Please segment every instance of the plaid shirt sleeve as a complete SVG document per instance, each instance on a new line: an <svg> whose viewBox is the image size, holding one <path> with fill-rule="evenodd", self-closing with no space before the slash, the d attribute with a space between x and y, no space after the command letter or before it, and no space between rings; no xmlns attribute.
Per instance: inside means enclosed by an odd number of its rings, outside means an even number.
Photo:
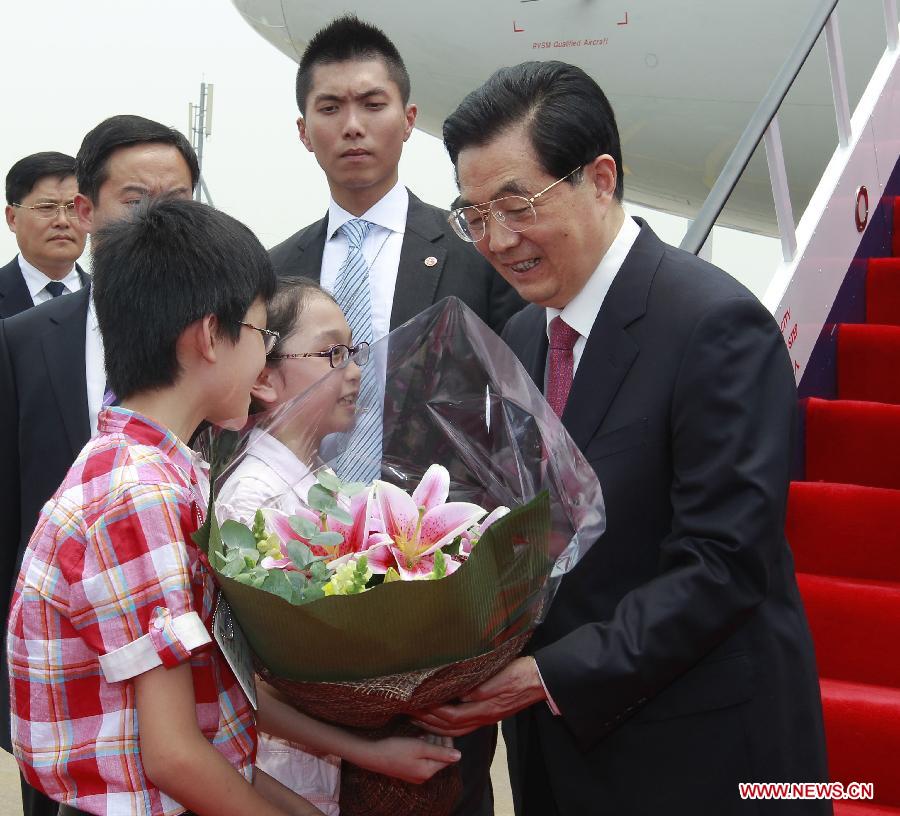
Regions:
<svg viewBox="0 0 900 816"><path fill-rule="evenodd" d="M196 528L195 507L188 490L173 484L134 484L127 487L86 532L84 546L64 546L60 552L59 567L69 586L69 620L85 641L100 655L101 666L108 683L128 679L160 665L173 667L189 659L193 651L209 643L211 638L195 608L193 586L200 568L196 549L186 544L187 536Z"/></svg>

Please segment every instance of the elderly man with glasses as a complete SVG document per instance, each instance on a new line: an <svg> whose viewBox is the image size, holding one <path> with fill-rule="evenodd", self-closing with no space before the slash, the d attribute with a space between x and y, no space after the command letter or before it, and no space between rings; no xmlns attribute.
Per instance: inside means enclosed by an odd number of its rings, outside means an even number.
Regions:
<svg viewBox="0 0 900 816"><path fill-rule="evenodd" d="M9 317L53 298L78 290L88 282L88 276L75 264L85 248L86 234L75 215L74 198L77 192L74 157L57 152L41 152L22 158L11 167L6 178L6 219L9 230L15 234L20 254L0 270L0 318Z"/></svg>
<svg viewBox="0 0 900 816"><path fill-rule="evenodd" d="M461 197L449 220L460 237L474 245L531 305L511 319L503 333L595 471L604 491L607 531L563 584L526 655L468 694L461 703L419 713L422 724L450 736L503 719L517 816L697 816L732 816L761 811L738 796L742 780L801 782L827 779L822 716L813 648L783 530L796 412L793 372L777 323L754 296L720 269L661 242L647 226L624 212L622 159L614 114L602 90L581 69L548 61L502 69L466 98L444 124L444 141L456 168ZM829 801L796 801L790 813L830 814Z"/></svg>

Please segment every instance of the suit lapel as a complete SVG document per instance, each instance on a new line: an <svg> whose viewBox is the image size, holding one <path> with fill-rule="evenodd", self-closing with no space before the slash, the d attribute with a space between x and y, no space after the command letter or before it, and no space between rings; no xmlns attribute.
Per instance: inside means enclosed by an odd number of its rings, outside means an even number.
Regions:
<svg viewBox="0 0 900 816"><path fill-rule="evenodd" d="M76 270L80 279L82 287L89 286L91 279L90 275L85 272L80 266L76 264Z"/></svg>
<svg viewBox="0 0 900 816"><path fill-rule="evenodd" d="M432 305L447 256L446 237L436 212L425 205L410 191L406 227L402 244L394 295L390 325L392 330L414 317Z"/></svg>
<svg viewBox="0 0 900 816"><path fill-rule="evenodd" d="M297 245L298 255L295 275L309 278L317 282L321 281L321 268L326 236L328 218L326 217L312 225L299 236Z"/></svg>
<svg viewBox="0 0 900 816"><path fill-rule="evenodd" d="M16 257L11 262L0 270L0 318L9 317L32 307L33 303L30 293L23 277Z"/></svg>
<svg viewBox="0 0 900 816"><path fill-rule="evenodd" d="M72 450L73 459L77 456L90 432L86 377L85 347L89 288L85 287L59 302L66 307L50 318L51 327L41 338L42 348L50 380Z"/></svg>
<svg viewBox="0 0 900 816"><path fill-rule="evenodd" d="M664 252L664 246L646 224L640 222L641 232L617 274L594 323L577 370L562 419L574 442L583 450L599 428L626 375L639 354L639 346L626 329L645 314L652 280Z"/></svg>

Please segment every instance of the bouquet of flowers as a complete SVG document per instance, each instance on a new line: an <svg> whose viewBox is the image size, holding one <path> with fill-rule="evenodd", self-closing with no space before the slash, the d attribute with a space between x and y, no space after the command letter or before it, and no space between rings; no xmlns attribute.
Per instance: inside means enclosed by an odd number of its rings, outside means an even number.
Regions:
<svg viewBox="0 0 900 816"><path fill-rule="evenodd" d="M451 299L434 306L372 347L380 389L367 405L354 404L349 424L334 421L342 409L341 370L335 370L312 388L237 432L211 428L199 444L212 469L211 511L198 540L217 575L221 590L253 653L258 673L310 716L374 734L409 733L406 713L455 699L497 672L524 648L533 629L541 622L561 580L605 529L604 503L595 475L512 352L461 302ZM450 767L420 787L373 774L343 763L340 807L345 814L446 813L452 807L458 783ZM377 412L380 444L375 455L358 419L366 411ZM372 480L356 480L359 472L376 474Z"/></svg>

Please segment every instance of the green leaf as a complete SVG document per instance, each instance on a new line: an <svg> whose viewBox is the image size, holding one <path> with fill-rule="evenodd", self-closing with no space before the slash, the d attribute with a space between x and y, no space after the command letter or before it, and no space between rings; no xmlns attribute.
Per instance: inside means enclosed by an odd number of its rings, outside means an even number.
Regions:
<svg viewBox="0 0 900 816"><path fill-rule="evenodd" d="M324 468L316 473L316 477L319 484L323 486L327 490L333 493L341 491L343 487L341 479L331 470Z"/></svg>
<svg viewBox="0 0 900 816"><path fill-rule="evenodd" d="M318 526L313 522L307 519L297 516L290 516L289 523L292 529L303 539L308 540L319 531Z"/></svg>
<svg viewBox="0 0 900 816"><path fill-rule="evenodd" d="M294 588L287 576L282 570L274 569L270 571L261 588L290 602L294 592Z"/></svg>
<svg viewBox="0 0 900 816"><path fill-rule="evenodd" d="M325 597L324 591L320 585L312 583L311 582L303 592L302 602L305 603Z"/></svg>
<svg viewBox="0 0 900 816"><path fill-rule="evenodd" d="M292 540L287 542L286 548L289 556L294 564L300 569L306 569L310 562L316 559L307 545L298 541Z"/></svg>
<svg viewBox="0 0 900 816"><path fill-rule="evenodd" d="M226 560L224 553L218 550L214 550L211 554L209 558L212 568L217 571L220 571Z"/></svg>
<svg viewBox="0 0 900 816"><path fill-rule="evenodd" d="M242 547L239 551L250 569L257 564L262 556L256 547L249 548L247 547Z"/></svg>
<svg viewBox="0 0 900 816"><path fill-rule="evenodd" d="M245 570L245 562L240 550L231 550L226 557L225 562L220 570L221 574L232 579Z"/></svg>
<svg viewBox="0 0 900 816"><path fill-rule="evenodd" d="M353 518L348 512L339 506L335 506L335 507L327 511L328 516L347 525L353 525Z"/></svg>
<svg viewBox="0 0 900 816"><path fill-rule="evenodd" d="M336 498L333 494L320 484L315 484L310 489L308 493L307 502L312 508L321 512L328 512L337 506Z"/></svg>
<svg viewBox="0 0 900 816"><path fill-rule="evenodd" d="M447 573L445 556L443 552L439 549L434 552L434 568L432 574L432 578L436 580L445 577Z"/></svg>
<svg viewBox="0 0 900 816"><path fill-rule="evenodd" d="M337 532L318 532L310 540L310 544L330 548L340 546L344 541L343 535Z"/></svg>
<svg viewBox="0 0 900 816"><path fill-rule="evenodd" d="M387 583L391 582L400 581L401 578L397 570L393 567L389 567L385 573L383 583Z"/></svg>
<svg viewBox="0 0 900 816"><path fill-rule="evenodd" d="M323 584L329 580L333 572L328 568L323 559L313 561L309 566L309 569L312 581Z"/></svg>
<svg viewBox="0 0 900 816"><path fill-rule="evenodd" d="M368 488L368 484L361 482L350 482L343 485L340 491L342 494L348 497L352 497Z"/></svg>
<svg viewBox="0 0 900 816"><path fill-rule="evenodd" d="M220 534L222 541L226 544L229 549L256 548L256 539L253 534L247 526L239 522L232 520L227 520L221 525Z"/></svg>

